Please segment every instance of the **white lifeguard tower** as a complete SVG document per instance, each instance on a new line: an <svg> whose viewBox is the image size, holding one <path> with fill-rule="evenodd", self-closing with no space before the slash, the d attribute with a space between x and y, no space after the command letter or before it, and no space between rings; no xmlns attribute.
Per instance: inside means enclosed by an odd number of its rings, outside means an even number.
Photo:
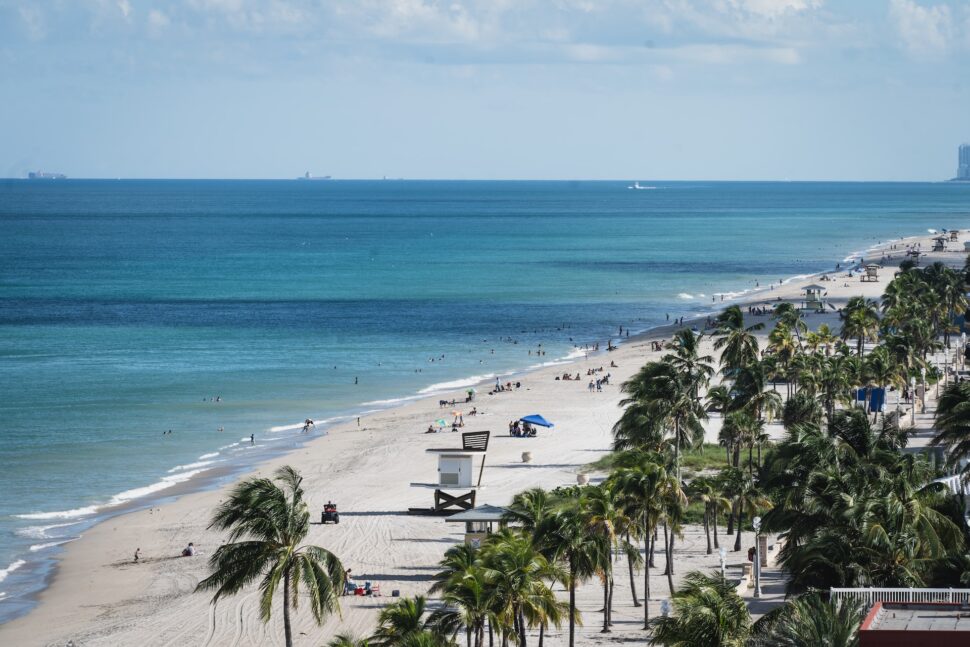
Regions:
<svg viewBox="0 0 970 647"><path fill-rule="evenodd" d="M465 523L465 543L478 548L487 536L494 532L496 523L499 529L506 527L504 516L507 510L501 507L485 504L475 508L454 514L447 518L445 522L454 523Z"/></svg>
<svg viewBox="0 0 970 647"><path fill-rule="evenodd" d="M863 282L878 282L878 272L881 266L874 264L867 264L864 269L865 269L865 273L862 275L861 280Z"/></svg>
<svg viewBox="0 0 970 647"><path fill-rule="evenodd" d="M934 237L934 243L932 251L937 252L946 250L947 237L944 236Z"/></svg>
<svg viewBox="0 0 970 647"><path fill-rule="evenodd" d="M825 308L825 301L823 296L826 291L826 287L816 284L811 284L803 288L805 295L801 303L801 310L817 312L824 312Z"/></svg>
<svg viewBox="0 0 970 647"><path fill-rule="evenodd" d="M409 508L409 514L449 515L462 510L470 510L475 507L476 491L482 487L481 483L489 439L490 431L462 433L462 448L430 448L425 451L438 455L437 479L433 482L412 482L410 486L434 490L434 506L430 508ZM481 457L481 461L476 473L476 457Z"/></svg>

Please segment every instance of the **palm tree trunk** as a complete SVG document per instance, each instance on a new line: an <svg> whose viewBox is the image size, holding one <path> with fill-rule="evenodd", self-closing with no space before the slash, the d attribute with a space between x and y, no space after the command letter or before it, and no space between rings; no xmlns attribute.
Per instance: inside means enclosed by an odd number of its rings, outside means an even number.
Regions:
<svg viewBox="0 0 970 647"><path fill-rule="evenodd" d="M545 620L540 625L538 641L538 647L543 647L544 642L544 638Z"/></svg>
<svg viewBox="0 0 970 647"><path fill-rule="evenodd" d="M650 588L649 575L651 563L649 559L646 559L646 554L649 550L650 536L648 532L645 532L644 545L645 550L644 573L644 629L647 630L649 623L649 610ZM643 517L647 517L645 513Z"/></svg>
<svg viewBox="0 0 970 647"><path fill-rule="evenodd" d="M717 529L717 507L715 506L712 511L713 540L714 548L718 549L720 548L719 543Z"/></svg>
<svg viewBox="0 0 970 647"><path fill-rule="evenodd" d="M734 547L734 551L741 551L741 540L743 520L743 510L739 505L738 516L738 520L736 538Z"/></svg>
<svg viewBox="0 0 970 647"><path fill-rule="evenodd" d="M674 534L673 526L671 526L670 531L670 574L673 575L674 573L674 542L677 538Z"/></svg>
<svg viewBox="0 0 970 647"><path fill-rule="evenodd" d="M640 607L635 586L635 581L633 564L633 560L628 559L628 566L632 598L634 607ZM630 541L630 535L627 531L626 538L628 544Z"/></svg>
<svg viewBox="0 0 970 647"><path fill-rule="evenodd" d="M604 600L603 611L603 626L601 633L610 633L608 616L609 614L609 579L604 571L603 578L604 579L603 586L603 596Z"/></svg>
<svg viewBox="0 0 970 647"><path fill-rule="evenodd" d="M732 502L731 507L729 511L726 532L727 535L731 535L734 534L734 529L736 510L736 503Z"/></svg>
<svg viewBox="0 0 970 647"><path fill-rule="evenodd" d="M615 588L615 585L612 573L612 570L609 579L609 590L608 613L608 622L609 626L613 625L612 619L613 603L613 596Z"/></svg>
<svg viewBox="0 0 970 647"><path fill-rule="evenodd" d="M675 471L678 484L681 480L680 463L680 443L679 420L675 418L675 434L676 438L675 449Z"/></svg>
<svg viewBox="0 0 970 647"><path fill-rule="evenodd" d="M471 647L472 637L472 627L467 625L466 630L466 643L467 647Z"/></svg>
<svg viewBox="0 0 970 647"><path fill-rule="evenodd" d="M705 508L703 520L705 533L706 537L706 554L712 554L713 550L712 546L710 530L710 525L709 521L710 513L709 505L705 503Z"/></svg>
<svg viewBox="0 0 970 647"><path fill-rule="evenodd" d="M667 566L667 577L670 594L672 597L675 593L672 579L673 570L672 557L672 544L668 540L668 528L666 520L664 522L664 534L665 550Z"/></svg>
<svg viewBox="0 0 970 647"><path fill-rule="evenodd" d="M654 568L656 567L655 558L655 546L657 538L657 531L655 527L654 529L650 543L649 560L648 559L649 566Z"/></svg>
<svg viewBox="0 0 970 647"><path fill-rule="evenodd" d="M574 562L572 555L569 556L569 573L570 577L569 590L569 647L575 647L575 612L576 608L575 591L575 584L576 574Z"/></svg>
<svg viewBox="0 0 970 647"><path fill-rule="evenodd" d="M519 627L520 635L520 640L519 647L526 647L527 644L526 625L523 611L520 608L517 613L517 618Z"/></svg>
<svg viewBox="0 0 970 647"><path fill-rule="evenodd" d="M290 617L290 573L287 569L284 574L284 596L283 605L284 633L285 643L286 647L292 647L293 644Z"/></svg>

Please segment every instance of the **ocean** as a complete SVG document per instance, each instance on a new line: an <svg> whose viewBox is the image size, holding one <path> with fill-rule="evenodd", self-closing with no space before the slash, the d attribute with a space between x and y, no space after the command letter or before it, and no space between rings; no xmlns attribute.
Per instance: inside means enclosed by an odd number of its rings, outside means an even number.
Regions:
<svg viewBox="0 0 970 647"><path fill-rule="evenodd" d="M104 516L153 503L187 487L204 487L323 433L332 423L416 397L473 384L579 355L578 346L619 339L619 328L637 333L675 317L710 313L739 296L792 277L828 270L882 241L935 229L970 227L970 184L644 182L645 190L629 190L630 182L301 181L190 181L0 180L0 552L0 622L26 612L50 575L60 548ZM300 432L306 417L318 423L308 435Z"/></svg>

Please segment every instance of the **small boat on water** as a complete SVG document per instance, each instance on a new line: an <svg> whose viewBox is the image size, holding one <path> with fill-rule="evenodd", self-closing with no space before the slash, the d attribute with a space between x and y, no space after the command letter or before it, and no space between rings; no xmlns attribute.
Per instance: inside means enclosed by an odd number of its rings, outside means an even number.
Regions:
<svg viewBox="0 0 970 647"><path fill-rule="evenodd" d="M657 188L654 186L641 186L637 180L633 185L627 187L628 189L643 190L650 190Z"/></svg>

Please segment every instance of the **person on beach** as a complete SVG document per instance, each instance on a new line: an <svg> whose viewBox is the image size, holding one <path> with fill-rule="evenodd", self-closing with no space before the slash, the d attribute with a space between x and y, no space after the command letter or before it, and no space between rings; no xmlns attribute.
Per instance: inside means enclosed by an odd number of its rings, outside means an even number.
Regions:
<svg viewBox="0 0 970 647"><path fill-rule="evenodd" d="M138 563L140 556L140 548L136 548L136 550L134 553L134 557L133 561L134 563Z"/></svg>
<svg viewBox="0 0 970 647"><path fill-rule="evenodd" d="M189 542L186 548L182 550L181 557L190 557L196 555L196 551L192 542Z"/></svg>
<svg viewBox="0 0 970 647"><path fill-rule="evenodd" d="M251 445L255 445L254 434L251 434L250 438L251 444Z"/></svg>

